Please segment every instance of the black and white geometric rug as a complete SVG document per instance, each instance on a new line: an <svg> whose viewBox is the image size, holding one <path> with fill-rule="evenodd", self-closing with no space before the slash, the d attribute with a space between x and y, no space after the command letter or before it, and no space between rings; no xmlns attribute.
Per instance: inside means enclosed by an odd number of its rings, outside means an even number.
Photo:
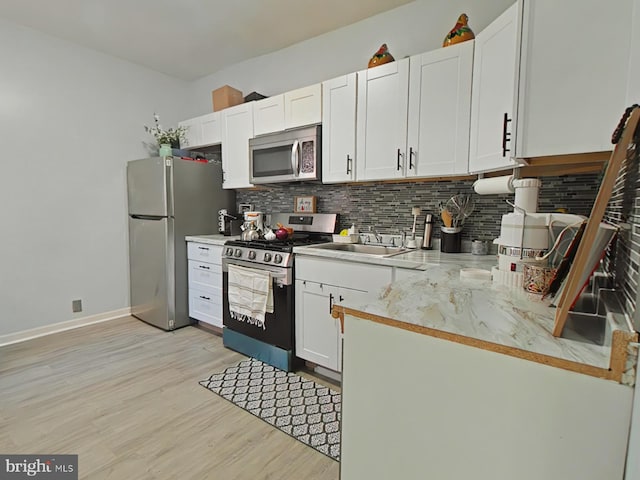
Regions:
<svg viewBox="0 0 640 480"><path fill-rule="evenodd" d="M227 368L224 372L211 375L208 379L198 382L203 386L291 436L335 460L340 461L340 426L341 394L329 388L290 372L286 372L252 358L241 362L235 366Z"/></svg>

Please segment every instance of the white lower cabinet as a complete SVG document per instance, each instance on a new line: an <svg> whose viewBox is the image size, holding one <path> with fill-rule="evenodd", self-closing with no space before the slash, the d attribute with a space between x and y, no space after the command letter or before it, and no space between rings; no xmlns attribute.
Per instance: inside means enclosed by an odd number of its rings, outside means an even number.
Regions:
<svg viewBox="0 0 640 480"><path fill-rule="evenodd" d="M391 282L391 267L346 262L296 255L295 308L295 340L296 356L337 372L341 372L342 356L342 338L339 320L332 317L331 312L332 306L336 304L353 305L360 305L372 296L376 296L383 286Z"/></svg>
<svg viewBox="0 0 640 480"><path fill-rule="evenodd" d="M222 315L222 268L221 264L222 246L206 244L195 242L188 242L188 276L189 316L194 319L222 328L223 324Z"/></svg>

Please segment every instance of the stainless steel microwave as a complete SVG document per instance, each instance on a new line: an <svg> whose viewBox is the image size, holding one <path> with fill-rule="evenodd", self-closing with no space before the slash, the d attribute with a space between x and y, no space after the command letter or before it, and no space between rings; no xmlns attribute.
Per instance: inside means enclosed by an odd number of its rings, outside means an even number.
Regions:
<svg viewBox="0 0 640 480"><path fill-rule="evenodd" d="M290 130L261 136L249 140L250 160L250 169L251 183L256 184L321 180L321 151L322 147L321 134L321 126L316 126Z"/></svg>

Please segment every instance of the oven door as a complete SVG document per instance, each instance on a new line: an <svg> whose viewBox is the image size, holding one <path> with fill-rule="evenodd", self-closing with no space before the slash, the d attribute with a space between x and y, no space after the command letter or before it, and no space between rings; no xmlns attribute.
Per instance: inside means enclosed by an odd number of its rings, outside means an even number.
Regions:
<svg viewBox="0 0 640 480"><path fill-rule="evenodd" d="M294 285L291 268L271 268L253 263L240 260L233 260L223 259L223 321L224 327L271 345L293 352L294 348ZM272 275L273 289L273 313L267 313L265 317L264 328L254 322L247 322L233 318L229 309L228 292L228 264L239 265L248 268L263 270L269 270Z"/></svg>
<svg viewBox="0 0 640 480"><path fill-rule="evenodd" d="M273 183L293 181L307 181L320 179L320 151L321 147L320 126L295 130L259 137L249 140L251 183L256 184Z"/></svg>

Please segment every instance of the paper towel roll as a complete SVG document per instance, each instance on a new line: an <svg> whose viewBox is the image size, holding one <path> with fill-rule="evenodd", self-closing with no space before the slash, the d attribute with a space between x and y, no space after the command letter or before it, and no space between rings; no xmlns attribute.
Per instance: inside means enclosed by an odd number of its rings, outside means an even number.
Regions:
<svg viewBox="0 0 640 480"><path fill-rule="evenodd" d="M489 178L478 179L473 185L475 192L481 195L492 194L499 194L512 193L514 192L513 181L514 175L504 176Z"/></svg>

